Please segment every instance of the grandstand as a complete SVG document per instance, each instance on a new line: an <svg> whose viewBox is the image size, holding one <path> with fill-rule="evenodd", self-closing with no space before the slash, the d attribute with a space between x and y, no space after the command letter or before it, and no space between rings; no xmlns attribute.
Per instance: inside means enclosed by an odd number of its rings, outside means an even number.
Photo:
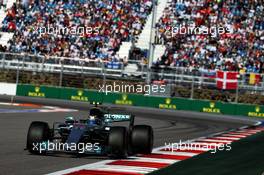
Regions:
<svg viewBox="0 0 264 175"><path fill-rule="evenodd" d="M231 102L263 103L264 87L263 77L264 69L264 6L262 1L206 0L199 1L195 0L122 0L118 1L98 0L16 0L8 0L5 9L0 9L0 31L0 69L1 73L0 80L19 83L43 85L63 86L93 89L97 89L99 84L116 82L138 83L147 84L160 81L165 82L169 92L162 95L191 98L217 100ZM238 85L236 89L229 90L217 88L217 71L234 71L239 72ZM189 28L209 29L199 33L189 32ZM222 34L217 28L222 28Z"/></svg>
<svg viewBox="0 0 264 175"><path fill-rule="evenodd" d="M68 57L83 59L83 58L100 59L108 60L113 59L120 59L116 53L119 49L123 41L130 41L132 37L138 35L141 31L145 23L147 17L151 10L152 5L150 0L128 1L84 1L80 0L76 1L30 1L27 3L21 0L14 4L9 11L3 22L2 31L14 33L14 37L9 41L10 45L6 51L18 53L24 52L39 55L43 55L47 54L51 56ZM62 31L59 33L53 31L66 28L76 29L75 33ZM43 28L52 28L51 32L44 31Z"/></svg>
<svg viewBox="0 0 264 175"><path fill-rule="evenodd" d="M264 69L264 18L264 10L263 1L239 1L229 0L225 1L221 0L217 1L209 0L196 1L190 0L185 0L181 2L177 0L172 0L164 11L163 15L157 24L157 37L160 43L163 43L166 47L165 53L157 60L155 60L156 64L177 67L183 67L209 69L218 69L232 71L243 71L248 72L263 73ZM206 28L221 27L225 29L224 33L213 35L206 32L197 34L183 31L192 26L199 28ZM175 28L181 29L180 30L173 32Z"/></svg>

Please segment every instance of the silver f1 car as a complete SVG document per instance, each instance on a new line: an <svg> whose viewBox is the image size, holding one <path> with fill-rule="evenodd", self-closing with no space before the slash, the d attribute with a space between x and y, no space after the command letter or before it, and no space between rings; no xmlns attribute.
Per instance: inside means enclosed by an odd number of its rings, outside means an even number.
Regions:
<svg viewBox="0 0 264 175"><path fill-rule="evenodd" d="M49 123L37 121L32 122L29 128L27 136L27 150L33 154L44 154L62 152L66 153L79 154L105 155L111 157L119 158L120 157L127 157L128 155L143 154L149 154L152 152L153 144L153 130L151 126L145 125L134 125L134 115L112 114L106 112L101 108L96 106L91 109L88 118L84 120L75 121L74 117L67 117L64 122L55 122L50 130ZM125 121L129 122L129 126L113 126L113 123L118 122L123 122Z"/></svg>

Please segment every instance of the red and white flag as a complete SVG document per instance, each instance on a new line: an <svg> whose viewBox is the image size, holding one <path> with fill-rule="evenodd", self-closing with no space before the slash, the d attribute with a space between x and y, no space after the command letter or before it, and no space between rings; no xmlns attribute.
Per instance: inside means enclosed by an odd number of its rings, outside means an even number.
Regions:
<svg viewBox="0 0 264 175"><path fill-rule="evenodd" d="M229 90L236 89L238 86L238 79L239 73L237 72L220 71L219 71L217 71L216 82L217 80L217 88L221 89L225 89Z"/></svg>

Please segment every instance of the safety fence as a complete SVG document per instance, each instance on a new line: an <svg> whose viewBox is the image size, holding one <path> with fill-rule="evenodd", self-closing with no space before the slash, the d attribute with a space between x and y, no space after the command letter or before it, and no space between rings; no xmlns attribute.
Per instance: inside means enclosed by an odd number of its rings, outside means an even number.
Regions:
<svg viewBox="0 0 264 175"><path fill-rule="evenodd" d="M103 78L101 79L125 78L129 80L137 78L148 83L157 80L165 80L169 84L182 84L191 86L193 85L211 87L216 87L216 70L195 69L183 67L169 67L161 66L157 67L155 66L148 68L146 64L141 61L133 61L129 59L127 63L121 62L108 61L80 58L56 57L26 54L8 53L0 52L0 81L22 83L34 84L34 82L24 82L32 79L28 74L41 76L45 75L53 78L56 77L56 80L49 80L53 83L51 85L64 87L65 86L77 87L84 86L81 88L87 88L81 83L71 83L68 85L68 76L82 77L95 76ZM264 92L264 74L249 73L245 72L239 76L238 81L240 90L248 90L252 92L257 92L261 93ZM12 74L11 78L3 75L6 72ZM43 77L42 79L47 79Z"/></svg>
<svg viewBox="0 0 264 175"><path fill-rule="evenodd" d="M72 88L67 88L44 86L37 86L21 84L17 86L17 90L16 95L21 96L35 97L68 100L74 101L91 102L96 102L112 104L148 107L164 109L192 111L210 113L229 115L233 115L253 117L264 117L264 106L258 105L253 105L239 104L219 102L215 101L197 100L188 99L180 98L171 98L151 96L132 94L110 93L107 95L101 92L89 90Z"/></svg>

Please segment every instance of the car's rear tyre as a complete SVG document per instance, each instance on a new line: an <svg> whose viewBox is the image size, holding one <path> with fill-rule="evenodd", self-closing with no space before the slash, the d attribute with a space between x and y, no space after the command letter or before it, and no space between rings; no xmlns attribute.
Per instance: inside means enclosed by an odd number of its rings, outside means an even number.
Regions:
<svg viewBox="0 0 264 175"><path fill-rule="evenodd" d="M109 150L109 157L116 158L123 158L127 156L128 140L127 128L125 127L121 127L115 126L117 127L112 127L110 130L108 142Z"/></svg>
<svg viewBox="0 0 264 175"><path fill-rule="evenodd" d="M137 125L132 128L130 144L130 148L131 148L133 154L149 154L152 152L153 146L153 130L151 126L145 125Z"/></svg>
<svg viewBox="0 0 264 175"><path fill-rule="evenodd" d="M29 128L27 136L27 148L30 153L36 154L40 154L39 148L41 147L39 145L44 142L49 140L50 136L50 129L48 123L44 122L34 121L36 122L32 122ZM42 153L44 153L43 151Z"/></svg>

